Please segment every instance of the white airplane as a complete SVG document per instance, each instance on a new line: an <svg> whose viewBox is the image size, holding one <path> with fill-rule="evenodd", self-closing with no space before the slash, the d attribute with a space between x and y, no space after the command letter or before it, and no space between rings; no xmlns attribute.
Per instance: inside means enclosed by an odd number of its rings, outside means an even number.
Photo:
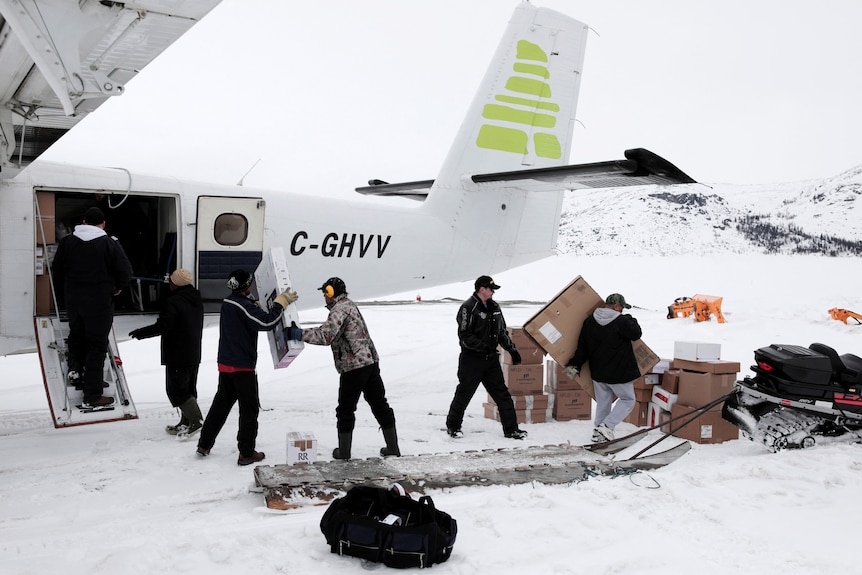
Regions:
<svg viewBox="0 0 862 575"><path fill-rule="evenodd" d="M81 167L37 161L38 155L107 99L122 94L129 80L220 2L215 0L104 2L96 0L0 0L0 355L39 350L47 388L65 377L62 355L63 318L52 295L49 261L59 239L73 230L88 206L101 205L107 216L107 231L118 238L133 262L135 279L129 293L117 303L116 319L124 321L121 337L132 327L154 322L166 277L177 266L191 270L211 313L216 313L226 290L226 275L238 266L254 271L268 247L283 247L301 307L320 306L313 291L332 275L344 278L352 297L359 300L492 274L554 254L564 191L573 189L695 182L673 165L644 149L628 150L622 160L568 166L588 27L571 17L524 2L518 5L444 163L435 178L394 184L374 180L355 190L365 196L403 197L403 205L370 197L344 202L293 192L279 192L132 173L122 168ZM73 400L52 403L56 426L80 422L62 414Z"/></svg>

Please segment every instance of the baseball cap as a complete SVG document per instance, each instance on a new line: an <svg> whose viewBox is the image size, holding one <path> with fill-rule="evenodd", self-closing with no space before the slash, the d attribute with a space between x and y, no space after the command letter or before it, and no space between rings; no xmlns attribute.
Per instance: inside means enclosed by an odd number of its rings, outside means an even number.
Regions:
<svg viewBox="0 0 862 575"><path fill-rule="evenodd" d="M495 283L493 279L490 276L484 275L476 279L474 284L474 288L477 292L480 287L486 287L494 290L498 290L502 287Z"/></svg>
<svg viewBox="0 0 862 575"><path fill-rule="evenodd" d="M628 309L632 307L630 304L626 303L624 296L618 293L615 293L608 296L605 301L606 304L615 305L619 305L624 308Z"/></svg>

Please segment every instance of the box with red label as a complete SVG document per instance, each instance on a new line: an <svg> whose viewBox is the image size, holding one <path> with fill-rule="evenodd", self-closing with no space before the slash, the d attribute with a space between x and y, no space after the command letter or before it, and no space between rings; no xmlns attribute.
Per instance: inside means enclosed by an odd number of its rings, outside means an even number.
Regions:
<svg viewBox="0 0 862 575"><path fill-rule="evenodd" d="M317 449L317 442L313 434L301 432L287 432L287 465L294 465L300 463L312 463L316 461Z"/></svg>
<svg viewBox="0 0 862 575"><path fill-rule="evenodd" d="M719 360L721 353L721 344L717 343L697 342L682 342L678 341L674 343L674 360L678 359L695 361L710 360Z"/></svg>
<svg viewBox="0 0 862 575"><path fill-rule="evenodd" d="M653 427L665 424L668 419L669 421L671 411L664 409L656 403L650 401L646 426ZM667 433L665 427L661 427L663 432Z"/></svg>
<svg viewBox="0 0 862 575"><path fill-rule="evenodd" d="M582 390L564 390L555 392L552 398L552 415L554 419L558 421L579 420L589 420L592 416L592 399L586 391Z"/></svg>
<svg viewBox="0 0 862 575"><path fill-rule="evenodd" d="M695 420L674 432L675 437L692 441L699 444L715 444L739 438L739 429L731 423L723 419L720 410L703 412ZM695 408L678 403L673 406L671 413L672 417L681 417L682 420L669 425L677 426L684 420L687 414L694 415Z"/></svg>
<svg viewBox="0 0 862 575"><path fill-rule="evenodd" d="M519 365L503 364L502 369L505 382L511 395L539 395L543 393L543 383L544 367L542 363L526 365L524 364Z"/></svg>
<svg viewBox="0 0 862 575"><path fill-rule="evenodd" d="M653 390L651 401L663 409L670 410L673 404L674 404L679 400L679 395L668 392L664 388L656 386Z"/></svg>

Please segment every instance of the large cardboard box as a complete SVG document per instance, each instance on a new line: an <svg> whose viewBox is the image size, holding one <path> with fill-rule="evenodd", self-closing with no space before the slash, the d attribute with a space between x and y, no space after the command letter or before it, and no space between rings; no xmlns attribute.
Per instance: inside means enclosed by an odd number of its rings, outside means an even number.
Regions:
<svg viewBox="0 0 862 575"><path fill-rule="evenodd" d="M36 217L35 244L52 244L56 243L55 196L54 192L37 192L36 195L38 208L39 212Z"/></svg>
<svg viewBox="0 0 862 575"><path fill-rule="evenodd" d="M565 390L558 391L553 395L552 416L555 420L561 421L576 420L589 420L592 416L592 399L586 391L582 390Z"/></svg>
<svg viewBox="0 0 862 575"><path fill-rule="evenodd" d="M546 379L546 392L553 393L559 390L572 390L583 391L582 387L577 380L581 377L589 377L588 368L585 374L581 374L575 379L569 378L564 371L565 366L559 364L550 358L546 363L545 373Z"/></svg>
<svg viewBox="0 0 862 575"><path fill-rule="evenodd" d="M679 378L679 385L678 402L691 407L697 408L705 405L732 391L736 380L736 374L719 374L682 371ZM722 404L720 403L712 408L713 411L722 409Z"/></svg>
<svg viewBox="0 0 862 575"><path fill-rule="evenodd" d="M739 438L739 430L736 426L722 418L720 410L704 412L696 419L682 428L674 432L674 436L682 439L686 439L701 444L715 444ZM671 414L674 418L692 413L696 408L678 403L672 407ZM669 425L675 426L680 424L681 420Z"/></svg>
<svg viewBox="0 0 862 575"><path fill-rule="evenodd" d="M648 402L637 401L633 409L623 421L627 422L639 427L648 425L648 416L650 403Z"/></svg>
<svg viewBox="0 0 862 575"><path fill-rule="evenodd" d="M574 354L577 347L577 342L583 322L596 308L602 305L604 301L589 285L582 277L578 276L528 321L524 323L524 329L558 364L565 365ZM633 343L633 348L641 375L648 373L661 360L641 339ZM593 399L595 396L591 378L587 377L586 370L582 369L580 375L576 379L581 386Z"/></svg>
<svg viewBox="0 0 862 575"><path fill-rule="evenodd" d="M537 365L519 365L503 364L502 369L505 382L511 395L540 395L543 391L543 381L544 367L541 363Z"/></svg>
<svg viewBox="0 0 862 575"><path fill-rule="evenodd" d="M267 310L271 309L275 297L292 286L283 249L279 247L273 247L264 253L262 260L255 272L255 280L261 305ZM298 313L295 304L290 304L284 312L282 320L282 326L267 332L274 368L286 368L300 353L304 348L304 342L286 340L282 327L289 327L293 321L300 326Z"/></svg>
<svg viewBox="0 0 862 575"><path fill-rule="evenodd" d="M316 461L317 449L317 442L313 434L301 432L287 432L287 465L294 465L300 463L312 463Z"/></svg>
<svg viewBox="0 0 862 575"><path fill-rule="evenodd" d="M671 368L708 373L738 373L741 367L739 362L720 360L714 360L694 361L682 359L673 359Z"/></svg>

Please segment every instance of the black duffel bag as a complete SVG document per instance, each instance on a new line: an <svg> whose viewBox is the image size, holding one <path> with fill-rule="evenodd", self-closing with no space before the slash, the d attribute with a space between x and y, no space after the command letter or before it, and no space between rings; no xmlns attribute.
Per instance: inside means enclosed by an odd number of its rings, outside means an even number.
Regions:
<svg viewBox="0 0 862 575"><path fill-rule="evenodd" d="M333 501L322 517L320 527L333 553L358 557L397 568L418 567L422 568L446 561L452 552L457 532L457 522L448 514L435 508L432 498L423 495L418 501L403 493L403 489L390 489L360 485L351 488L346 495Z"/></svg>

